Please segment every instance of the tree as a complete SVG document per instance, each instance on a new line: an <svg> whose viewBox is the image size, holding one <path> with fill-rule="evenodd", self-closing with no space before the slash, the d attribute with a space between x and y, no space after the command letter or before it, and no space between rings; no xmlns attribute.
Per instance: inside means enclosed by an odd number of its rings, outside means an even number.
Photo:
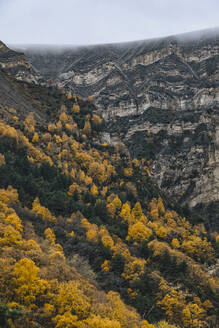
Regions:
<svg viewBox="0 0 219 328"><path fill-rule="evenodd" d="M33 143L38 143L39 141L39 136L37 132L34 132L34 134L32 140Z"/></svg>
<svg viewBox="0 0 219 328"><path fill-rule="evenodd" d="M143 215L142 208L140 202L136 202L134 207L133 208L131 214L132 212L132 215L135 219L135 221L139 221L140 219Z"/></svg>
<svg viewBox="0 0 219 328"><path fill-rule="evenodd" d="M92 195L95 196L97 196L99 192L98 193L98 189L96 185L94 184L93 184L90 190Z"/></svg>
<svg viewBox="0 0 219 328"><path fill-rule="evenodd" d="M73 112L76 114L80 113L80 106L78 104L74 104L72 108Z"/></svg>
<svg viewBox="0 0 219 328"><path fill-rule="evenodd" d="M36 197L32 205L32 207L33 211L39 215L41 215L44 220L47 220L51 222L55 222L56 220L56 219L47 208L41 205L38 197Z"/></svg>
<svg viewBox="0 0 219 328"><path fill-rule="evenodd" d="M70 100L74 97L72 95L70 91L67 96L67 99Z"/></svg>
<svg viewBox="0 0 219 328"><path fill-rule="evenodd" d="M83 130L82 128L82 133L87 134L85 135L90 135L92 130L91 131L91 126L90 121L86 120L84 126Z"/></svg>
<svg viewBox="0 0 219 328"><path fill-rule="evenodd" d="M56 303L58 307L58 313L63 314L67 312L72 313L70 314L75 315L80 319L82 319L87 317L90 309L90 302L89 298L85 295L81 287L82 282L76 281L71 281L67 282L64 282L60 284L58 294L56 298Z"/></svg>
<svg viewBox="0 0 219 328"><path fill-rule="evenodd" d="M139 243L143 242L148 241L152 234L152 230L147 227L141 222L138 222L134 224L130 226L129 225L128 234L128 235L126 239L129 241L139 242Z"/></svg>
<svg viewBox="0 0 219 328"><path fill-rule="evenodd" d="M87 328L121 328L121 327L120 323L116 320L111 320L108 318L102 318L98 315L92 315L92 316L83 321L84 324L86 324L82 327Z"/></svg>
<svg viewBox="0 0 219 328"><path fill-rule="evenodd" d="M33 261L27 258L23 258L14 265L14 282L16 287L15 291L18 299L20 302L28 307L32 308L33 304L36 302L37 298L44 294L48 286L48 282L44 280L41 280L38 276L40 270Z"/></svg>
<svg viewBox="0 0 219 328"><path fill-rule="evenodd" d="M0 166L1 166L5 165L6 161L5 163L5 156L4 155L0 153Z"/></svg>
<svg viewBox="0 0 219 328"><path fill-rule="evenodd" d="M80 323L78 320L78 317L76 315L72 315L70 311L68 311L63 314L64 315L57 315L53 320L56 324L56 328L78 328Z"/></svg>
<svg viewBox="0 0 219 328"><path fill-rule="evenodd" d="M133 222L133 219L132 218L130 205L127 203L126 203L122 205L122 208L120 214L121 219L129 223L129 224Z"/></svg>

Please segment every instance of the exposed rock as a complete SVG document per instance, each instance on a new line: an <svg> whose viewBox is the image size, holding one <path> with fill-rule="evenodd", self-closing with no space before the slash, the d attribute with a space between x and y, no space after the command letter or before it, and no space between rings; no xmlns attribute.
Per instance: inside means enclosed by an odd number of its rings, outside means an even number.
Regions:
<svg viewBox="0 0 219 328"><path fill-rule="evenodd" d="M22 53L14 51L7 47L4 43L0 41L0 68L3 70L8 74L14 77L18 80L29 82L40 83L44 82L40 74L35 70L32 67L28 62L26 56Z"/></svg>
<svg viewBox="0 0 219 328"><path fill-rule="evenodd" d="M153 159L152 173L159 185L179 202L183 204L188 203L191 207L200 206L204 208L213 202L214 206L210 207L214 212L214 225L218 214L217 208L219 201L219 29L205 32L174 37L130 43L89 47L54 49L56 48L27 48L25 52L31 64L40 71L45 78L55 80L58 85L83 97L93 96L98 107L102 114L108 122L106 132L111 134L111 142L121 140L127 144L133 156L142 156Z"/></svg>

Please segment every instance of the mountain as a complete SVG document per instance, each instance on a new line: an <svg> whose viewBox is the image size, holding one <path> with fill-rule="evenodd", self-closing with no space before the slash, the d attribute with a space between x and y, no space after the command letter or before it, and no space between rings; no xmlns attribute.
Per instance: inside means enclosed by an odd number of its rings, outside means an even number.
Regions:
<svg viewBox="0 0 219 328"><path fill-rule="evenodd" d="M152 159L151 173L161 188L182 205L188 205L209 218L209 224L212 229L219 229L219 152L218 126L219 92L219 30L215 29L158 39L120 44L113 44L84 47L27 46L22 48L29 61L45 78L55 81L57 85L84 98L93 97L99 111L108 122L106 130L110 135L110 143L121 141L125 143L134 157Z"/></svg>
<svg viewBox="0 0 219 328"><path fill-rule="evenodd" d="M21 52L14 51L6 46L3 42L0 41L0 65L1 69L8 73L7 74L12 76L18 80L36 83L41 83L44 81L43 80L39 73L34 70L30 64L28 62L25 55Z"/></svg>
<svg viewBox="0 0 219 328"><path fill-rule="evenodd" d="M125 144L121 142L113 144L107 141L106 128L116 128L117 121L105 121L92 99L85 99L54 87L17 80L16 76L0 69L0 103L1 107L0 138L0 326L21 328L64 328L68 327L95 328L175 328L218 327L218 263L219 237L204 226L208 221L176 202L159 188L151 174L152 155L148 161L146 156L138 159L131 156Z"/></svg>

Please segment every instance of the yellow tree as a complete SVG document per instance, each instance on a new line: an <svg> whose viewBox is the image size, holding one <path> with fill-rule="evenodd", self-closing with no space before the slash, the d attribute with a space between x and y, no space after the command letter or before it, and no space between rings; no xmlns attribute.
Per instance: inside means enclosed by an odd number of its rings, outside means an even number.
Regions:
<svg viewBox="0 0 219 328"><path fill-rule="evenodd" d="M83 325L81 325L85 328L121 328L121 327L120 323L116 320L111 320L108 318L103 318L98 315L93 315L83 321Z"/></svg>
<svg viewBox="0 0 219 328"><path fill-rule="evenodd" d="M143 215L142 208L140 202L136 202L135 206L133 208L131 213L135 220L135 221L139 221Z"/></svg>
<svg viewBox="0 0 219 328"><path fill-rule="evenodd" d="M89 298L85 295L80 285L83 282L75 281L71 281L67 282L64 282L60 284L58 294L55 301L57 305L59 314L63 314L67 312L72 313L70 314L75 315L80 319L86 318L88 316L90 308L90 302Z"/></svg>
<svg viewBox="0 0 219 328"><path fill-rule="evenodd" d="M141 222L138 222L130 226L129 227L128 231L128 235L126 239L129 241L138 242L144 242L148 241L152 234L152 230L147 227Z"/></svg>
<svg viewBox="0 0 219 328"><path fill-rule="evenodd" d="M32 208L35 213L42 216L43 219L46 220L53 222L57 221L56 220L56 219L47 208L41 205L38 197L36 197L32 205Z"/></svg>
<svg viewBox="0 0 219 328"><path fill-rule="evenodd" d="M32 260L27 258L23 258L14 265L14 281L16 288L15 290L18 300L26 306L31 308L38 298L43 295L48 287L48 281L43 280L38 277L39 269Z"/></svg>
<svg viewBox="0 0 219 328"><path fill-rule="evenodd" d="M133 222L133 219L132 218L130 205L128 203L124 203L126 204L123 204L120 214L121 219L124 221L128 222L129 224Z"/></svg>

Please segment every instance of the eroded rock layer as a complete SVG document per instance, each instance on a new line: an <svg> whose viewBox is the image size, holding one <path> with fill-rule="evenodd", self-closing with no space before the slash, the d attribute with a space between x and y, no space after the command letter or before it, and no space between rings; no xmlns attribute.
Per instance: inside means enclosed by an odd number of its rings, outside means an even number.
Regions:
<svg viewBox="0 0 219 328"><path fill-rule="evenodd" d="M214 225L217 221L219 197L219 31L213 30L196 34L191 34L175 37L123 44L73 48L63 48L45 47L25 48L24 51L32 65L47 79L51 79L62 88L84 97L92 96L101 112L108 122L107 126L108 138L110 142L122 141L127 144L133 156L143 156L147 159L153 159L151 172L161 187L182 204L187 203L192 207L208 207L208 215L214 217Z"/></svg>

